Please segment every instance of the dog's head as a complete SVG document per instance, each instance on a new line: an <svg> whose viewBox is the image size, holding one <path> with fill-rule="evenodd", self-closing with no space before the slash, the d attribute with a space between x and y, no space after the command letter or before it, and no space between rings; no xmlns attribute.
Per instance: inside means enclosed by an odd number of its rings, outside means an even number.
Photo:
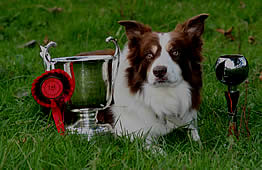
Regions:
<svg viewBox="0 0 262 170"><path fill-rule="evenodd" d="M189 19L182 24L178 24L173 31L165 33L155 32L148 26L136 21L119 21L119 24L125 27L128 43L129 52L127 58L129 62L130 66L126 71L127 73L128 85L132 93L136 93L142 89L145 84L158 88L159 87L174 87L180 84L184 80L190 84L194 93L194 88L198 89L202 87L201 68L200 62L202 61L201 51L202 43L201 36L204 30L204 22L208 15L206 14L201 14Z"/></svg>

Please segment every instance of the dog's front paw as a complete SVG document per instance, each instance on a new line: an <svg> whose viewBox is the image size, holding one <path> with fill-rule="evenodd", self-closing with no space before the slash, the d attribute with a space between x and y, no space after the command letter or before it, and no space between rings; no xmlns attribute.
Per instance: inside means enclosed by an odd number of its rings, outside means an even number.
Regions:
<svg viewBox="0 0 262 170"><path fill-rule="evenodd" d="M155 145L150 144L152 145L148 145L147 144L146 149L150 151L155 155L156 154L165 156L166 155L168 154L159 146Z"/></svg>
<svg viewBox="0 0 262 170"><path fill-rule="evenodd" d="M98 123L100 124L97 124L99 128L98 129L99 132L108 132L112 133L113 131L113 127L108 123L102 124Z"/></svg>
<svg viewBox="0 0 262 170"><path fill-rule="evenodd" d="M195 141L200 141L200 137L198 133L198 130L196 129L191 129L192 140L193 139Z"/></svg>

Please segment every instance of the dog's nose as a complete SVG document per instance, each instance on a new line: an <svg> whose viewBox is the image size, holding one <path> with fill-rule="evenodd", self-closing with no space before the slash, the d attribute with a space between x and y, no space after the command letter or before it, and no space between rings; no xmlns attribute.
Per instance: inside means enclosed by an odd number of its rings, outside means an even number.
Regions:
<svg viewBox="0 0 262 170"><path fill-rule="evenodd" d="M165 66L157 66L153 68L153 73L156 77L161 78L163 78L165 75L167 71L167 67Z"/></svg>

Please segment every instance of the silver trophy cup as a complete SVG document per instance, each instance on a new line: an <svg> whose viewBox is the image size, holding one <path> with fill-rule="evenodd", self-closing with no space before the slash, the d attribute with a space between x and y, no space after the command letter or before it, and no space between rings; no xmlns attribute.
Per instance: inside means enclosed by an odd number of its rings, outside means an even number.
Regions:
<svg viewBox="0 0 262 170"><path fill-rule="evenodd" d="M228 91L225 92L225 96L227 101L228 111L230 120L229 121L229 135L232 135L232 129L233 131L237 137L237 106L239 95L239 91L237 90L237 86L241 83L247 78L249 69L247 60L243 55L233 54L231 55L224 55L219 57L216 62L215 66L216 76L219 81L228 86Z"/></svg>
<svg viewBox="0 0 262 170"><path fill-rule="evenodd" d="M108 37L105 42L113 42L115 46L115 51L114 55L99 55L77 56L70 57L52 58L48 52L48 49L52 46L56 46L56 42L51 42L44 47L40 46L41 50L40 54L44 62L45 70L48 71L54 69L61 69L68 73L75 82L75 89L71 99L71 101L68 105L72 113L78 114L78 120L73 124L66 127L66 129L73 133L82 134L87 135L89 139L95 134L97 133L110 131L111 125L105 125L97 124L96 116L98 111L107 108L111 103L115 80L119 65L119 60L120 50L116 40L112 37Z"/></svg>

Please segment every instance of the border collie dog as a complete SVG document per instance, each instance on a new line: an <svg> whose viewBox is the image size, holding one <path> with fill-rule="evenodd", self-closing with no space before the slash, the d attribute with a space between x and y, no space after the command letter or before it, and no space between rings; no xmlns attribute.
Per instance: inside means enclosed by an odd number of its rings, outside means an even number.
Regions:
<svg viewBox="0 0 262 170"><path fill-rule="evenodd" d="M167 134L175 128L181 127L185 127L191 130L192 138L196 141L200 140L196 123L197 119L197 111L200 105L200 91L202 86L201 65L202 57L201 53L202 45L202 41L201 36L204 30L204 22L209 14L201 14L187 20L182 24L178 24L173 31L165 33L152 31L150 27L136 21L119 21L119 24L125 27L126 34L128 42L121 53L119 69L115 84L114 95L114 103L111 108L114 121L113 131L118 135L145 135L148 142L155 137Z"/></svg>

